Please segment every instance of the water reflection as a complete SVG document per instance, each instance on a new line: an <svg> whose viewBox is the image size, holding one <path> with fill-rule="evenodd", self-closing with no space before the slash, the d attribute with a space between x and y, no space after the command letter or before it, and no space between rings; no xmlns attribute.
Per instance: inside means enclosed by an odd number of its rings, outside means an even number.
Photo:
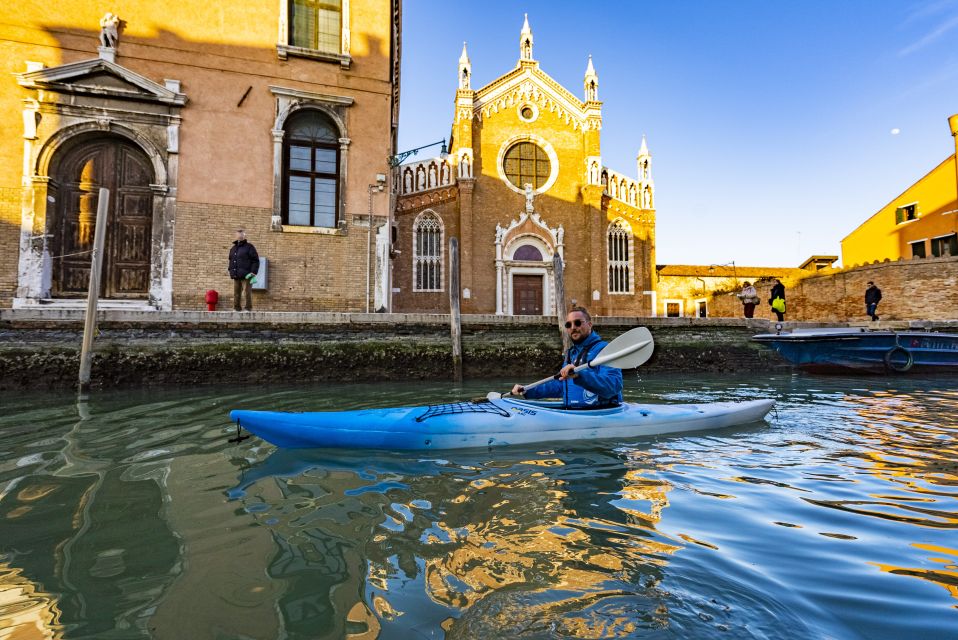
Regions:
<svg viewBox="0 0 958 640"><path fill-rule="evenodd" d="M267 390L256 395L220 389L102 394L78 405L73 397L2 397L0 453L0 639L36 638L463 638L808 637L947 637L954 627L958 593L958 553L953 542L958 492L958 394L945 379L890 379L857 380L786 376L763 381L708 378L644 380L631 400L721 400L774 394L781 402L771 425L675 438L548 449L448 452L441 459L377 452L279 451L255 439L228 444L227 408L271 406L291 410L406 404L480 395L489 384L450 391L445 385Z"/></svg>

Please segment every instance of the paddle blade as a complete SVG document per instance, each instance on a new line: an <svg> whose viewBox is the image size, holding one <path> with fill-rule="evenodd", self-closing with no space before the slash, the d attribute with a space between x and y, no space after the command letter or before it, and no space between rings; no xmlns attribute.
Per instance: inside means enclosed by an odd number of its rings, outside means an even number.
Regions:
<svg viewBox="0 0 958 640"><path fill-rule="evenodd" d="M644 327L636 327L618 337L607 345L590 363L593 366L603 365L615 367L621 369L630 369L643 365L651 356L654 349L654 342L650 331Z"/></svg>

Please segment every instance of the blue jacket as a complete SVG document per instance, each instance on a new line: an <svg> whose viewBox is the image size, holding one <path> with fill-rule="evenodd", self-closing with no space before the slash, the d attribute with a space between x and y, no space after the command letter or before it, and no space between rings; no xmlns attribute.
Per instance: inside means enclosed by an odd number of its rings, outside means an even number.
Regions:
<svg viewBox="0 0 958 640"><path fill-rule="evenodd" d="M575 408L613 406L622 403L623 376L620 369L601 365L594 368L583 369L570 381L554 380L528 390L524 395L527 399L552 398L562 397L565 407ZM600 338L597 333L593 332L580 343L571 346L566 356L564 364L584 364L596 356L607 343Z"/></svg>

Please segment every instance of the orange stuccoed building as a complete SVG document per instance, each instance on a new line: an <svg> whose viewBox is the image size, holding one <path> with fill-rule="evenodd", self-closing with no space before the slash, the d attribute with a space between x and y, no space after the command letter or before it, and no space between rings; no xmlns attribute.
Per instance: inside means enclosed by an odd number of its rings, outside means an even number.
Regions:
<svg viewBox="0 0 958 640"><path fill-rule="evenodd" d="M265 261L254 296L256 310L363 311L376 305L375 230L386 225L391 211L388 158L394 154L399 105L400 0L288 0L236 4L217 0L123 1L118 15L103 14L104 4L88 0L55 3L5 2L0 7L0 264L0 307L78 307L86 294L99 187L110 188L102 295L114 307L137 309L202 309L206 290L231 291L226 259L235 228L243 227Z"/></svg>
<svg viewBox="0 0 958 640"><path fill-rule="evenodd" d="M397 195L394 215L391 292L394 311L443 312L449 310L449 238L458 238L461 246L460 286L462 312L507 315L553 315L575 301L602 315L651 315L655 280L654 257L654 187L651 175L651 156L643 137L637 160L637 176L630 177L602 165L600 138L603 104L598 100L599 79L590 57L587 65L581 99L547 75L533 56L533 34L527 18L519 35L519 58L516 67L480 89L472 88L472 68L465 45L458 63L458 82L448 155L399 165L392 176ZM553 256L562 258L565 300L557 300Z"/></svg>

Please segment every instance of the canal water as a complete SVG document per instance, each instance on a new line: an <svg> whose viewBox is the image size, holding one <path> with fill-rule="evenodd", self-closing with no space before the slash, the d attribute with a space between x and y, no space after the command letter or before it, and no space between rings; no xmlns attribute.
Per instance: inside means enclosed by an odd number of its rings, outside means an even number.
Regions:
<svg viewBox="0 0 958 640"><path fill-rule="evenodd" d="M956 378L731 377L629 377L626 382L628 400L678 402L775 397L779 406L767 423L705 434L517 449L416 454L351 451L282 451L254 438L232 444L226 414L231 407L309 410L434 403L481 395L506 383L475 382L458 389L441 383L239 388L209 387L97 393L84 402L72 394L0 395L0 638L96 639L359 638L958 638L958 383Z"/></svg>

